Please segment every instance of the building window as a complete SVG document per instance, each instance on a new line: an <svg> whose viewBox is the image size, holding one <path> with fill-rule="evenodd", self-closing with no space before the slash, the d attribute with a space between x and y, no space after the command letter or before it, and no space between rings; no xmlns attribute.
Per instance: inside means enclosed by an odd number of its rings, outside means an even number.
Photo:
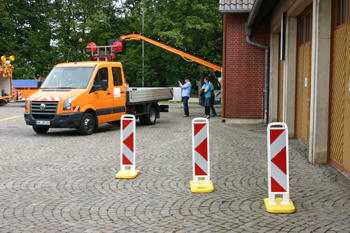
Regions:
<svg viewBox="0 0 350 233"><path fill-rule="evenodd" d="M306 18L305 27L306 25L305 34L305 43L310 41L311 27L311 12L307 14Z"/></svg>
<svg viewBox="0 0 350 233"><path fill-rule="evenodd" d="M342 24L346 22L346 0L342 0Z"/></svg>
<svg viewBox="0 0 350 233"><path fill-rule="evenodd" d="M336 5L336 26L339 26L345 23L346 23L346 10L347 0L337 0Z"/></svg>
<svg viewBox="0 0 350 233"><path fill-rule="evenodd" d="M300 41L299 45L305 44L304 43L304 17L301 21L300 19L300 33L299 31L300 35L300 40L298 41Z"/></svg>
<svg viewBox="0 0 350 233"><path fill-rule="evenodd" d="M311 41L311 33L312 25L311 10L299 18L299 46L301 46Z"/></svg>

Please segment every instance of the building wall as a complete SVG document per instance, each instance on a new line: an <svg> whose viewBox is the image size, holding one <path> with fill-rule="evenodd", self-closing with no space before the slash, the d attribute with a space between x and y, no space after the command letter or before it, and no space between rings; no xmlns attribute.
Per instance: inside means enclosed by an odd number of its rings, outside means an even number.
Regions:
<svg viewBox="0 0 350 233"><path fill-rule="evenodd" d="M225 118L256 119L262 119L264 111L264 102L265 50L250 45L246 42L245 25L248 18L248 14L227 14L226 32L226 43L225 86L226 99L225 110ZM252 33L251 40L258 43L268 46L269 44L269 21L260 24L258 28L253 28Z"/></svg>

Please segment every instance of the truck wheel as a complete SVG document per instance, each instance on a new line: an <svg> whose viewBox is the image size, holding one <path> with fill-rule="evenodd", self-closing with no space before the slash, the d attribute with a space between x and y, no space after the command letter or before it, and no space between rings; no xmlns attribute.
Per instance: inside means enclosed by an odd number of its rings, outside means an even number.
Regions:
<svg viewBox="0 0 350 233"><path fill-rule="evenodd" d="M148 115L143 115L139 117L140 121L140 122L142 125L146 125L145 119L147 116Z"/></svg>
<svg viewBox="0 0 350 233"><path fill-rule="evenodd" d="M48 133L46 132L50 129L48 128L46 128L33 126L33 130L37 133L39 134L43 134Z"/></svg>
<svg viewBox="0 0 350 233"><path fill-rule="evenodd" d="M151 107L149 113L149 114L144 116L145 122L148 125L154 125L156 122L156 111L154 107Z"/></svg>
<svg viewBox="0 0 350 233"><path fill-rule="evenodd" d="M8 103L7 102L4 98L3 100L0 100L0 106L2 106Z"/></svg>
<svg viewBox="0 0 350 233"><path fill-rule="evenodd" d="M89 113L85 113L82 118L80 125L78 129L80 134L83 135L89 135L93 133L95 129L95 121L93 115Z"/></svg>

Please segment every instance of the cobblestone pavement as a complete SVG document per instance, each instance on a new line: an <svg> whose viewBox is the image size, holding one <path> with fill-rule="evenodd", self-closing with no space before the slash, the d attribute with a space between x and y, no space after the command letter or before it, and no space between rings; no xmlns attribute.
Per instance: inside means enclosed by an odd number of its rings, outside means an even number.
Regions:
<svg viewBox="0 0 350 233"><path fill-rule="evenodd" d="M272 214L267 212L263 201L267 196L266 125L233 125L221 123L221 117L211 117L210 123L211 180L216 188L213 193L197 194L190 192L190 182L192 175L191 121L193 117L201 117L204 113L204 109L196 105L190 105L190 118L182 118L183 110L180 104L170 105L170 113L162 113L155 126L144 126L137 123L136 136L136 166L141 172L137 178L131 180L115 179L115 175L120 169L120 127L106 124L100 126L98 131L90 136L80 136L75 129L50 129L46 135L37 135L30 127L25 125L23 117L3 119L23 114L24 103L12 103L0 107L0 194L0 232L177 232L350 232L350 181L331 165L312 165L307 161L308 147L294 139L290 140L290 196L296 207L296 212L292 214Z"/></svg>

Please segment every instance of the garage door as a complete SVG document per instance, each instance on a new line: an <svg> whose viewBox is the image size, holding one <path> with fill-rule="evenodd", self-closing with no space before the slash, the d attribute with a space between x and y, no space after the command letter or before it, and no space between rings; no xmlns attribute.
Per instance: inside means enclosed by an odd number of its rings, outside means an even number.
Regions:
<svg viewBox="0 0 350 233"><path fill-rule="evenodd" d="M347 14L347 10L349 6L349 1L344 0L340 1L333 1L333 12L332 21L334 30L333 34L332 57L331 93L330 108L330 119L329 142L329 155L330 161L339 167L340 169L350 171L350 101L350 57L350 31L349 18Z"/></svg>
<svg viewBox="0 0 350 233"><path fill-rule="evenodd" d="M297 62L297 68L296 91L296 129L295 127L296 136L306 143L308 144L309 140L309 131L310 113L310 109L311 79L311 46L312 48L311 39L312 17L311 12L312 10L310 6L308 9L301 14L298 18L298 39Z"/></svg>

